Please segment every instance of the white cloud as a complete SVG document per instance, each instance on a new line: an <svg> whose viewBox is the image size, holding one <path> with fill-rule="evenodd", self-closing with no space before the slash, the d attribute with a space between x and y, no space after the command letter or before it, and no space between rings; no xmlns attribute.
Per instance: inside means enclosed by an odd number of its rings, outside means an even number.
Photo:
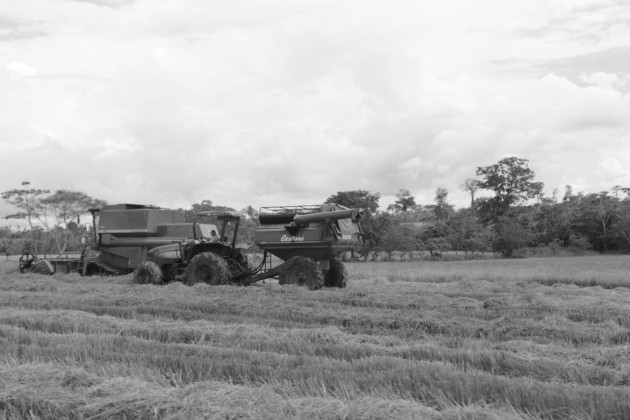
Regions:
<svg viewBox="0 0 630 420"><path fill-rule="evenodd" d="M618 176L627 177L630 172L625 168L617 158L609 156L600 161L598 167L609 173L611 176Z"/></svg>
<svg viewBox="0 0 630 420"><path fill-rule="evenodd" d="M604 72L594 72L596 73L582 74L580 78L585 82L596 87L604 89L609 89L614 90L614 85L617 84L620 78L617 74L612 74Z"/></svg>
<svg viewBox="0 0 630 420"><path fill-rule="evenodd" d="M25 64L18 62L12 62L8 64L7 63L6 67L13 79L14 78L24 78L36 76L38 75L38 71L34 68Z"/></svg>
<svg viewBox="0 0 630 420"><path fill-rule="evenodd" d="M469 198L457 185L475 174L476 167L488 165L511 153L530 159L530 165L549 189L571 183L597 192L610 184L614 162L629 153L630 121L629 74L623 60L630 31L630 11L614 3L591 0L548 2L540 0L517 4L494 0L448 0L433 4L405 0L395 3L378 0L339 2L330 1L210 2L163 0L59 2L36 0L28 7L15 1L6 11L44 33L37 37L2 40L3 54L0 58L0 129L3 154L28 156L28 169L21 158L2 165L0 190L8 190L26 176L37 187L78 189L112 202L129 201L184 207L203 199L236 207L319 202L339 190L366 189L391 198L401 188L409 188L418 198L432 200L436 186L448 186L454 204L467 205ZM598 155L605 146L619 154Z"/></svg>

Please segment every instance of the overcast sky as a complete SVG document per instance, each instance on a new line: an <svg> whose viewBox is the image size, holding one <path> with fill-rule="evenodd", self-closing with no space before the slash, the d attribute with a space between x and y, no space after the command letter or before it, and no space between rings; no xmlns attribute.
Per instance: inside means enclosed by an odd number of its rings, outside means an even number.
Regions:
<svg viewBox="0 0 630 420"><path fill-rule="evenodd" d="M0 13L0 192L19 187L26 180L35 188L78 190L111 203L127 202L186 208L204 199L234 207L320 203L337 191L360 189L381 193L383 210L400 188L409 189L419 204L432 204L436 186L446 186L452 205L465 206L469 199L458 186L480 166L488 166L509 155L526 158L548 195L570 183L575 191L598 192L616 185L630 187L630 3L626 0L445 0L435 1L417 0L212 0L16 0L3 2ZM0 217L14 210L1 204Z"/></svg>

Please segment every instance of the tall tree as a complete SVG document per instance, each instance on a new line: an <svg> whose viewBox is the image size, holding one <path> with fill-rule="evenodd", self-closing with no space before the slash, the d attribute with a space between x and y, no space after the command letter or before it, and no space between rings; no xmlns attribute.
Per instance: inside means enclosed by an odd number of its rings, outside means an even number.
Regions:
<svg viewBox="0 0 630 420"><path fill-rule="evenodd" d="M565 193L563 199L564 202L569 201L572 199L573 195L573 189L571 185L566 185L565 188Z"/></svg>
<svg viewBox="0 0 630 420"><path fill-rule="evenodd" d="M27 180L21 183L23 188L6 191L2 193L2 199L21 210L20 212L6 216L5 219L22 219L27 221L30 228L32 243L32 252L37 253L37 241L33 224L33 220L40 216L42 209L39 196L50 193L50 190L26 188L31 184Z"/></svg>
<svg viewBox="0 0 630 420"><path fill-rule="evenodd" d="M493 191L495 195L484 203L485 207L482 209L485 214L485 219L495 220L499 216L506 214L511 207L529 198L532 198L542 190L543 184L533 181L535 174L528 166L528 160L516 157L507 157L502 159L496 164L484 167L477 167L476 175L484 177L479 184L481 188Z"/></svg>
<svg viewBox="0 0 630 420"><path fill-rule="evenodd" d="M350 191L340 191L332 195L326 199L325 203L334 203L353 208L357 207L365 209L370 213L375 213L379 206L379 201L382 196L378 193L372 193L366 190L352 190Z"/></svg>
<svg viewBox="0 0 630 420"><path fill-rule="evenodd" d="M400 213L403 215L403 219L406 219L406 214L416 206L415 199L411 194L408 189L400 189L396 195L396 201L388 207L388 210L392 210L396 213Z"/></svg>
<svg viewBox="0 0 630 420"><path fill-rule="evenodd" d="M82 192L64 190L57 190L51 195L40 200L43 209L46 214L50 214L54 216L58 225L67 228L69 223L73 222L77 224L81 224L81 216L87 214L91 208L99 207L107 203L106 201L94 198Z"/></svg>
<svg viewBox="0 0 630 420"><path fill-rule="evenodd" d="M471 208L474 208L475 204L475 196L476 192L480 189L480 181L476 180L477 179L468 178L461 184L460 185L461 189L470 193L471 199Z"/></svg>
<svg viewBox="0 0 630 420"><path fill-rule="evenodd" d="M57 190L51 195L40 200L41 213L39 219L48 233L56 248L59 253L65 252L69 244L74 241L77 247L84 229L80 227L81 216L87 214L91 208L97 208L107 203L104 200L96 199L84 193L70 190L63 190ZM49 217L53 219L53 221L49 220Z"/></svg>
<svg viewBox="0 0 630 420"><path fill-rule="evenodd" d="M436 192L434 201L436 203L433 210L438 221L447 221L452 213L453 211L453 206L448 203L448 197L449 191L445 186L441 186L436 188Z"/></svg>

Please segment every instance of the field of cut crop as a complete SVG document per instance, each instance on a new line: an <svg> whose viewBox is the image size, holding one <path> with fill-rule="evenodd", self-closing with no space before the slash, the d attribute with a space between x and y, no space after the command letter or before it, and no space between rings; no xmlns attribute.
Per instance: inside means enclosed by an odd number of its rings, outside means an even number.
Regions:
<svg viewBox="0 0 630 420"><path fill-rule="evenodd" d="M551 259L347 264L350 277L347 289L312 291L271 281L246 287L171 284L162 286L132 284L130 276L82 278L76 274L47 276L15 273L15 261L0 262L0 419L192 419L630 419L630 256L594 257Z"/></svg>

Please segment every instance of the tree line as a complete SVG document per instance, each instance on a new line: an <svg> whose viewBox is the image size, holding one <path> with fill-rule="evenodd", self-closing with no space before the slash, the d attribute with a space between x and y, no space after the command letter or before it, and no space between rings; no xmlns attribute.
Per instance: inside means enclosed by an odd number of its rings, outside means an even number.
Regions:
<svg viewBox="0 0 630 420"><path fill-rule="evenodd" d="M478 253L497 252L506 257L528 256L533 254L556 255L560 253L581 253L588 250L617 253L630 251L630 189L615 184L610 191L594 193L575 192L569 184L562 193L555 189L549 196L543 192L544 184L535 180L535 173L529 168L527 159L507 156L495 164L476 168L477 177L464 180L458 187L470 194L470 207L455 210L448 200L449 190L444 186L437 186L433 203L420 205L406 188L398 191L395 201L384 211L379 211L380 194L362 190L338 192L326 200L351 207L358 206L371 210L362 223L365 235L365 243L355 251L361 259L391 258L395 255L411 259L425 254L439 258L444 251L454 250L463 252L465 256L473 256ZM488 196L479 196L484 192L492 194Z"/></svg>
<svg viewBox="0 0 630 420"><path fill-rule="evenodd" d="M81 222L81 217L86 215L90 208L95 208L107 203L103 200L96 199L84 193L62 189L51 192L50 190L30 188L30 182L23 182L21 188L13 189L2 193L2 199L19 210L15 213L4 217L7 219L22 219L28 223L29 229L14 231L7 227L0 227L0 252L8 254L20 254L26 251L36 254L40 252L54 252L61 253L75 251L81 249L81 238L87 237L87 226Z"/></svg>
<svg viewBox="0 0 630 420"><path fill-rule="evenodd" d="M424 255L438 259L445 251L454 250L470 257L487 252L501 253L505 257L526 256L537 253L556 255L561 252L579 253L589 250L612 253L630 252L630 189L615 184L610 191L594 193L575 192L568 184L561 193L555 189L549 196L543 192L544 184L535 180L535 173L529 168L527 159L507 156L495 164L476 168L476 178L465 179L458 187L470 194L470 207L456 209L449 202L449 189L443 185L436 188L433 203L419 204L408 189L400 189L394 202L384 210L379 209L380 193L363 190L340 191L328 197L325 201L366 210L362 225L364 232L364 243L356 248L353 256L365 260L403 258L412 259ZM81 247L81 237L88 237L88 227L80 220L90 209L107 203L83 193L65 190L51 191L31 188L26 181L22 187L2 193L2 199L20 211L4 218L25 220L30 228L14 231L6 227L0 228L0 252L18 254L26 250L37 253L57 253L78 251ZM239 228L238 242L253 245L258 213L251 205L240 211L245 215ZM236 210L228 206L214 205L211 200L204 200L186 209L179 208L188 222L194 221L198 212L211 210Z"/></svg>

